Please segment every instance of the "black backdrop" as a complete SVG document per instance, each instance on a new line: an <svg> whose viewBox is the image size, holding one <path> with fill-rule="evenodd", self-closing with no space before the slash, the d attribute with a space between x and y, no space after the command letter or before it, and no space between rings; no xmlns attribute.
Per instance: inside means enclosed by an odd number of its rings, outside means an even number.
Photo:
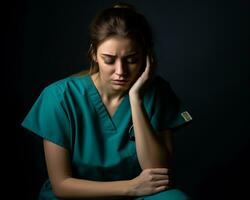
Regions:
<svg viewBox="0 0 250 200"><path fill-rule="evenodd" d="M138 10L146 15L154 31L156 52L159 61L158 72L169 81L179 97L186 103L194 120L191 125L176 133L174 143L176 149L175 153L176 179L177 184L196 199L202 200L211 199L242 199L243 195L248 195L250 174L249 155L250 151L249 140L249 45L249 8L248 1L226 1L205 0L195 1L187 0L165 1L152 1L132 0L127 2L134 3ZM4 36L2 37L4 50L1 91L2 110L2 137L1 144L3 175L4 193L12 198L35 199L42 182L46 176L41 143L21 128L20 123L44 87L50 83L86 68L87 64L86 55L88 40L88 26L95 13L105 7L110 5L113 1L95 1L38 0L32 1L21 0L10 2L2 7Z"/></svg>

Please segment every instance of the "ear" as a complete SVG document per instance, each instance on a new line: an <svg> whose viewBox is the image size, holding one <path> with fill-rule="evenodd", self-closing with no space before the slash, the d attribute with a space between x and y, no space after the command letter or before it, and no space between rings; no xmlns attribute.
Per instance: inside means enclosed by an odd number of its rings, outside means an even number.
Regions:
<svg viewBox="0 0 250 200"><path fill-rule="evenodd" d="M97 55L94 53L92 53L92 58L94 62L97 62Z"/></svg>
<svg viewBox="0 0 250 200"><path fill-rule="evenodd" d="M97 56L92 43L91 43L89 48L89 52L88 53L92 60L92 61L97 62Z"/></svg>

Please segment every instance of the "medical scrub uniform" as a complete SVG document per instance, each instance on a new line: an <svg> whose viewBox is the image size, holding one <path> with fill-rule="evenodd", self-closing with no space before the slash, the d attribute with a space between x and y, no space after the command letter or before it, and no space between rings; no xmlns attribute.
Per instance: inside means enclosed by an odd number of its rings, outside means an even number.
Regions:
<svg viewBox="0 0 250 200"><path fill-rule="evenodd" d="M98 181L106 181L127 180L132 179L139 175L142 170L140 166L137 158L134 133L131 115L130 103L128 94L126 94L117 108L114 114L110 116L89 74L82 76L68 77L51 84L44 89L23 121L22 126L41 137L67 149L70 153L72 160L73 177L83 179ZM148 86L144 93L144 97L143 102L150 121L156 132L170 128L174 128L189 122L193 119L184 105L175 94L168 82L159 76L155 76L153 80ZM184 193L177 189L172 189L149 196L129 198L131 199L164 200L181 200L188 199ZM42 200L54 200L59 199L53 194L50 182L48 179L42 187L39 197Z"/></svg>

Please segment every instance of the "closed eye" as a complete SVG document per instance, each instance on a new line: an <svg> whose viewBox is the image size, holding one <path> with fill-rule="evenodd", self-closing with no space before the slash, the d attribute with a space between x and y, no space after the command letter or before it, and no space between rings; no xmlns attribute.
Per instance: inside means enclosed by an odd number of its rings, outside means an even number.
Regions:
<svg viewBox="0 0 250 200"><path fill-rule="evenodd" d="M138 58L137 54L139 53L135 52L137 53L133 53L122 58L122 60L126 63L130 64L134 64L138 62ZM102 54L102 58L103 58L105 64L114 64L116 59L116 56L107 54Z"/></svg>
<svg viewBox="0 0 250 200"><path fill-rule="evenodd" d="M102 57L104 61L105 64L113 64L115 61L115 57L113 56L106 55Z"/></svg>
<svg viewBox="0 0 250 200"><path fill-rule="evenodd" d="M127 63L132 64L137 63L138 59L137 57L127 57L126 60Z"/></svg>

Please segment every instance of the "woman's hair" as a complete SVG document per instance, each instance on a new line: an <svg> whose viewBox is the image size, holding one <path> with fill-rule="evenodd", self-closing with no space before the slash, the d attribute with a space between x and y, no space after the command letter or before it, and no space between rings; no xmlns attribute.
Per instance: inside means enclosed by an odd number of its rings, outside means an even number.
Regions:
<svg viewBox="0 0 250 200"><path fill-rule="evenodd" d="M153 50L153 43L152 32L148 22L144 16L136 11L135 10L134 6L126 3L122 3L118 2L120 3L116 3L110 8L105 9L98 14L93 20L90 25L89 33L90 39L90 45L88 53L88 57L90 61L90 68L89 73L92 74L99 71L97 62L93 59L97 54L97 49L100 43L109 37L114 36L119 36L129 38L137 42L141 47L143 51L143 55L149 54L149 55L154 62L155 58Z"/></svg>

